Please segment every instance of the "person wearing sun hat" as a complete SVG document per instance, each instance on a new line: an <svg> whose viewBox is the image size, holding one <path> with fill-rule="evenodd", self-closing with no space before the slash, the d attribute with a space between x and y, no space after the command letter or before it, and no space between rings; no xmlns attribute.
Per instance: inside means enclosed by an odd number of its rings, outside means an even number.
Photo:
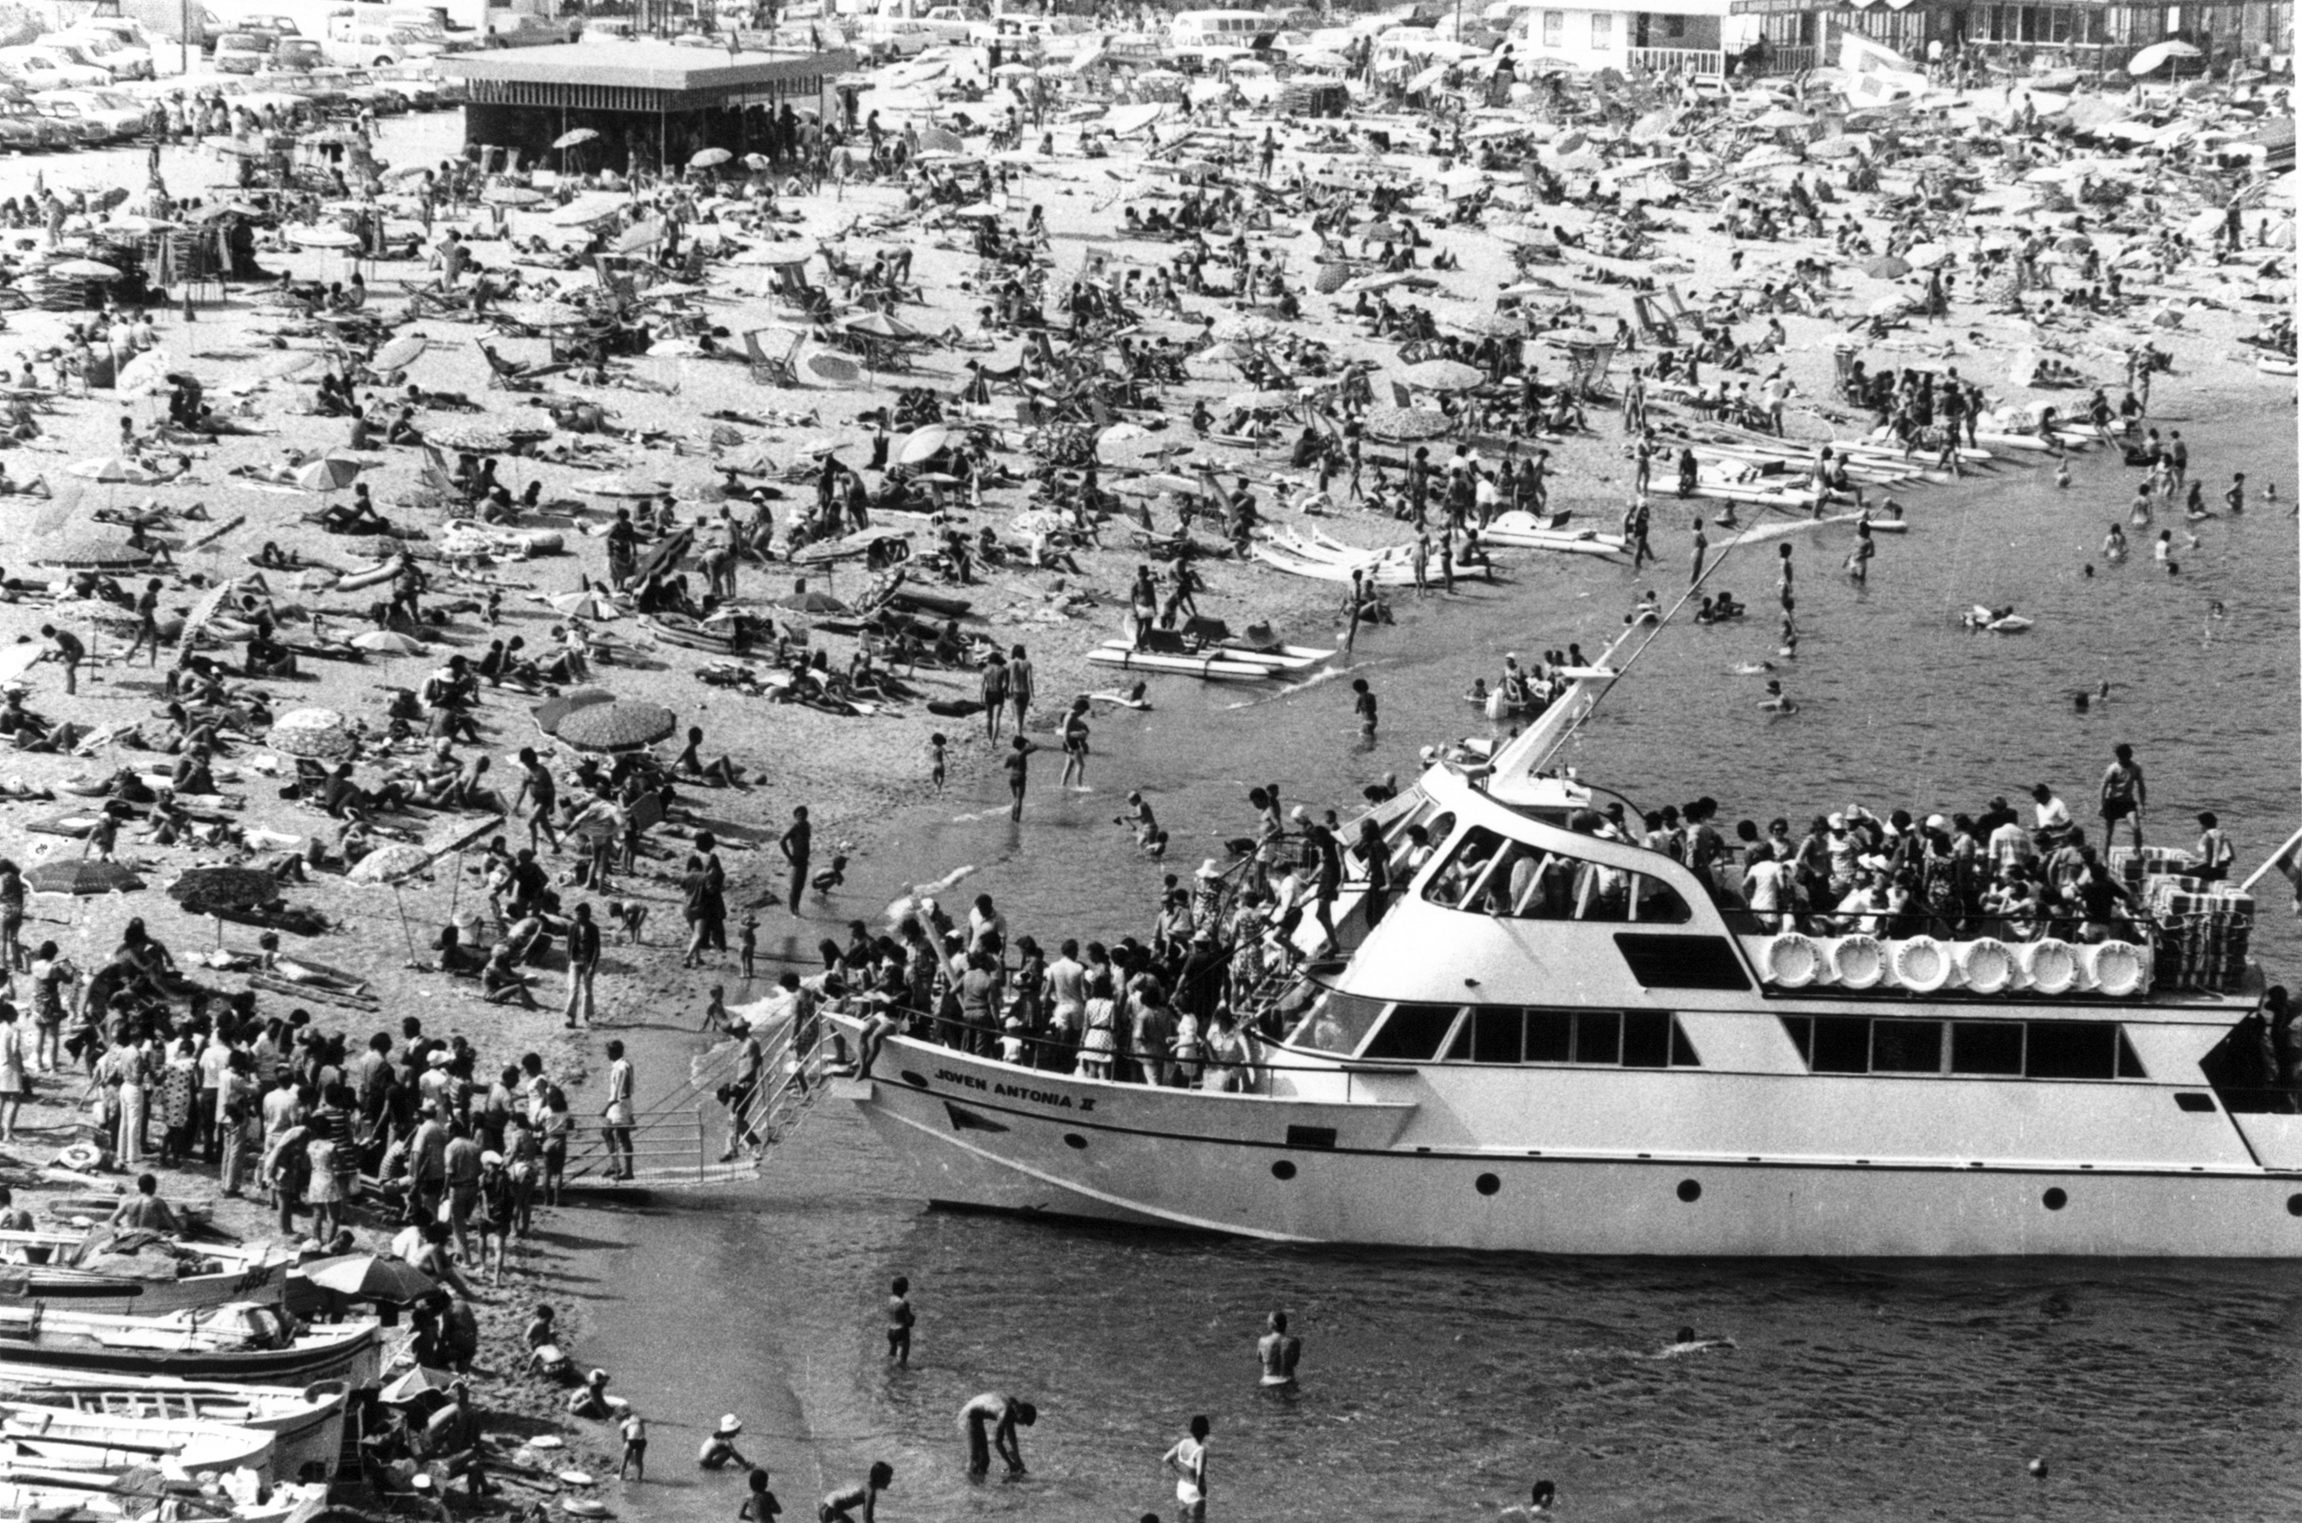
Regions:
<svg viewBox="0 0 2302 1523"><path fill-rule="evenodd" d="M728 1413L721 1417L715 1430L704 1439L699 1449L698 1467L709 1470L720 1470L732 1465L749 1471L753 1464L735 1448L734 1439L742 1430L742 1424L736 1414Z"/></svg>

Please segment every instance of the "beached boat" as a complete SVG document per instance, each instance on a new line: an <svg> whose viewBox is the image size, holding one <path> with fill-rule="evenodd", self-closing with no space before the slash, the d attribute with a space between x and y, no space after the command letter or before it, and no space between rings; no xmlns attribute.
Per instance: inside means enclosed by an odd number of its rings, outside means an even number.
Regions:
<svg viewBox="0 0 2302 1523"><path fill-rule="evenodd" d="M1490 545L1512 548L1525 548L1605 557L1621 553L1625 547L1621 536L1604 534L1588 529L1576 530L1545 526L1535 515L1519 510L1510 510L1495 516L1481 532L1482 539Z"/></svg>
<svg viewBox="0 0 2302 1523"><path fill-rule="evenodd" d="M1088 653L1087 659L1092 663L1134 670L1177 673L1211 680L1244 681L1266 680L1283 674L1269 665L1239 659L1220 647L1202 647L1195 650L1164 650L1137 646L1123 639L1109 640Z"/></svg>
<svg viewBox="0 0 2302 1523"><path fill-rule="evenodd" d="M77 1311L146 1316L246 1302L277 1305L283 1297L290 1259L270 1245L247 1249L150 1244L161 1252L136 1252L134 1238L105 1228L86 1233L0 1232L0 1304L35 1300L68 1306Z"/></svg>
<svg viewBox="0 0 2302 1523"><path fill-rule="evenodd" d="M149 1468L119 1476L48 1467L0 1465L0 1519L83 1519L101 1523L133 1519L148 1523L169 1518L194 1518L216 1523L301 1523L326 1511L327 1489L324 1485L265 1485L260 1478L244 1472L194 1478Z"/></svg>
<svg viewBox="0 0 2302 1523"><path fill-rule="evenodd" d="M0 1400L0 1462L73 1470L116 1471L143 1466L164 1466L193 1476L245 1469L268 1481L275 1477L276 1446L272 1435L255 1429L196 1419L121 1416Z"/></svg>
<svg viewBox="0 0 2302 1523"><path fill-rule="evenodd" d="M243 1303L150 1317L94 1314L36 1304L0 1307L0 1360L39 1364L70 1370L303 1386L322 1380L344 1380L356 1389L375 1383L381 1364L375 1322L331 1324L297 1335L290 1320L277 1308Z"/></svg>
<svg viewBox="0 0 2302 1523"><path fill-rule="evenodd" d="M2173 889L2169 908L2102 942L1807 935L1722 906L1676 858L1591 833L1601 799L1580 783L1539 770L1610 677L1583 673L1522 736L1471 764L1445 758L1369 817L1402 864L1410 825L1434 845L1370 929L1357 885L1334 907L1345 955L1234 1001L1281 1036L1256 1048L1239 1093L1132 1085L1001 1063L913 1035L888 1035L869 1078L838 1081L937 1203L1277 1240L1610 1255L2302 1257L2302 1117L2251 1061L2242 932L2251 904ZM830 1015L847 1041L861 1037L859 1012ZM2176 880L2140 878L2149 904Z"/></svg>
<svg viewBox="0 0 2302 1523"><path fill-rule="evenodd" d="M0 1359L0 1399L9 1403L131 1420L195 1421L261 1431L274 1442L273 1470L282 1480L325 1479L334 1474L340 1458L349 1386L344 1380L325 1380L300 1388L70 1370Z"/></svg>

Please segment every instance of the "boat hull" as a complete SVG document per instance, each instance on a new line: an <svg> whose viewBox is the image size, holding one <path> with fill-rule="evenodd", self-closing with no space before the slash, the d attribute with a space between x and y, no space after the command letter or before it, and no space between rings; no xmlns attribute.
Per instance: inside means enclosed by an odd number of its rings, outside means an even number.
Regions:
<svg viewBox="0 0 2302 1523"><path fill-rule="evenodd" d="M924 1197L935 1204L1304 1243L1604 1256L2004 1257L2008 1256L2302 1258L2302 1173L2290 1172L1844 1160L1583 1154L1393 1145L1411 1105L1325 1103L1144 1088L1017 1069L936 1046L897 1039L889 1042L870 1080L839 1082L884 1142L913 1168Z"/></svg>
<svg viewBox="0 0 2302 1523"><path fill-rule="evenodd" d="M282 1262L245 1270L167 1280L149 1280L101 1273L36 1267L0 1271L0 1302L39 1301L78 1311L144 1316L160 1315L185 1310L203 1310L239 1301L277 1306L284 1297L288 1263Z"/></svg>
<svg viewBox="0 0 2302 1523"><path fill-rule="evenodd" d="M163 1378L124 1377L101 1372L72 1372L45 1366L0 1362L0 1396L16 1401L129 1419L157 1418L206 1420L263 1432L273 1440L275 1473L283 1480L332 1479L339 1465L349 1388L342 1380L322 1381L302 1390Z"/></svg>

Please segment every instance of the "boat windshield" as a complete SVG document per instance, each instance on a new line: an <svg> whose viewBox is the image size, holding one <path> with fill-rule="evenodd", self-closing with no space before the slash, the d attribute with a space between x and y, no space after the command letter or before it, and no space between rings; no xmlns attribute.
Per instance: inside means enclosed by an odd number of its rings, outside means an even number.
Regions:
<svg viewBox="0 0 2302 1523"><path fill-rule="evenodd" d="M1289 1036L1288 1045L1345 1056L1355 1052L1388 1007L1390 1002L1328 989L1319 998Z"/></svg>
<svg viewBox="0 0 2302 1523"><path fill-rule="evenodd" d="M1690 910L1678 892L1656 878L1514 840L1484 826L1470 829L1428 883L1423 897L1433 904L1501 918L1512 918L1679 924L1690 920Z"/></svg>

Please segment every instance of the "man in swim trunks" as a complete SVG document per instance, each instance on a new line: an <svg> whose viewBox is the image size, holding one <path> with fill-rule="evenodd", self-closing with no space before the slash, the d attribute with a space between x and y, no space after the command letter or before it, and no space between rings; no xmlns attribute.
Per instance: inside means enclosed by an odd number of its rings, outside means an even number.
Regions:
<svg viewBox="0 0 2302 1523"><path fill-rule="evenodd" d="M2103 844L2106 849L2110 846L2119 822L2128 822L2134 844L2138 848L2142 845L2141 818L2146 801L2146 786L2142 769L2134 759L2131 745L2121 743L2114 747L2114 760L2103 775L2100 786L2100 811L2104 824Z"/></svg>
<svg viewBox="0 0 2302 1523"><path fill-rule="evenodd" d="M1301 1338L1288 1335L1288 1316L1282 1311L1273 1311L1267 1319L1267 1330L1258 1342L1257 1353L1261 1368L1261 1385L1293 1387L1296 1383L1295 1371L1301 1348Z"/></svg>
<svg viewBox="0 0 2302 1523"><path fill-rule="evenodd" d="M1037 1413L1033 1404L999 1392L985 1392L962 1406L957 1419L968 1446L968 1473L976 1478L988 1474L994 1448L1007 1465L1009 1475L1025 1474L1016 1431L1017 1425L1034 1426Z"/></svg>

